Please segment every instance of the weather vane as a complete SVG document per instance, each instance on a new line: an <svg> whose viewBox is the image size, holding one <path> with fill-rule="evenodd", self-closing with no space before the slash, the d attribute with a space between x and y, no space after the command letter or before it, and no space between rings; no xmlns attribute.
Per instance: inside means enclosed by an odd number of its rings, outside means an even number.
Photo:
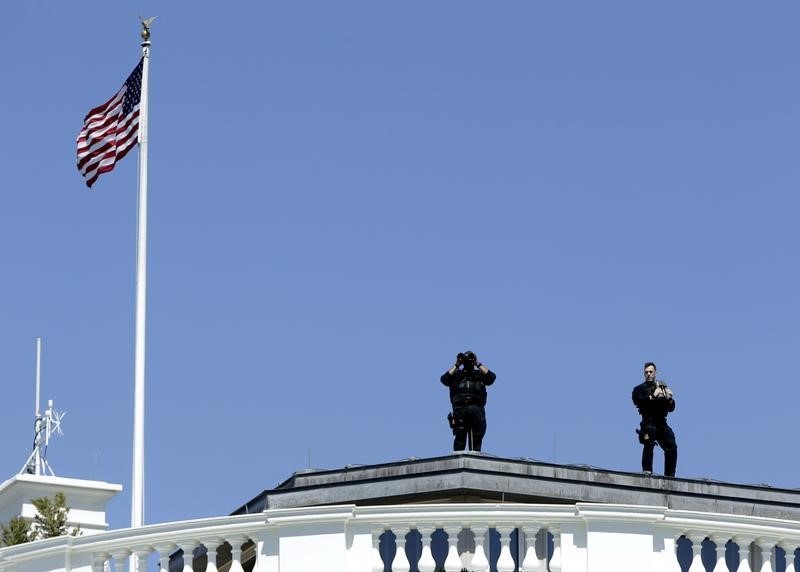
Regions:
<svg viewBox="0 0 800 572"><path fill-rule="evenodd" d="M148 42L150 38L150 28L153 22L158 16L154 16L146 19L139 15L139 18L142 26L141 35L142 39L146 42Z"/></svg>

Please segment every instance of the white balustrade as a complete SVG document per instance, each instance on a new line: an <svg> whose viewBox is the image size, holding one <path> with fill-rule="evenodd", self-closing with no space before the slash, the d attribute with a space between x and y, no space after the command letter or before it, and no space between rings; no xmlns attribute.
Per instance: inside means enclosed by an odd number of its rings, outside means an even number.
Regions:
<svg viewBox="0 0 800 572"><path fill-rule="evenodd" d="M393 572L409 572L411 568L410 562L408 560L406 552L406 536L411 530L407 527L401 527L395 530L396 540L395 539L396 549L396 553L391 568Z"/></svg>
<svg viewBox="0 0 800 572"><path fill-rule="evenodd" d="M759 572L774 572L772 561L772 557L775 546L775 542L768 539L759 539L758 544L761 554L762 564Z"/></svg>
<svg viewBox="0 0 800 572"><path fill-rule="evenodd" d="M133 550L134 561L136 562L135 568L136 572L146 572L148 558L151 551L149 548L140 548Z"/></svg>
<svg viewBox="0 0 800 572"><path fill-rule="evenodd" d="M226 539L231 547L231 565L228 572L244 572L242 565L242 545L248 541L248 537L242 536L234 536Z"/></svg>
<svg viewBox="0 0 800 572"><path fill-rule="evenodd" d="M472 530L475 536L475 553L472 559L470 571L479 572L489 572L490 568L490 564L487 557L485 549L486 535L489 527L483 526L473 526Z"/></svg>
<svg viewBox="0 0 800 572"><path fill-rule="evenodd" d="M712 539L715 544L716 563L712 572L729 572L729 570L725 558L728 538L725 536L714 535Z"/></svg>
<svg viewBox="0 0 800 572"><path fill-rule="evenodd" d="M685 571L703 572L702 547L705 537L715 544L714 572L731 572L726 563L726 543L731 540L739 546L738 572L774 572L784 567L778 552L785 552L785 572L796 572L795 551L800 544L800 521L682 511L659 507L608 505L459 504L455 503L361 507L351 506L274 509L263 513L145 526L140 528L105 532L85 537L63 537L0 549L0 572L144 572L148 557L157 551L160 572L169 572L170 564L185 572L243 571L242 547L257 537L257 550L245 553L255 572L273 572L323 569L326 562L344 562L342 572L433 571L439 561L446 572L458 572L464 567L474 572L489 572L493 558L498 572L512 572L516 568L510 542L515 529L519 530L519 570L528 572L572 572L613 569L618 572L679 570L675 546L682 533L691 541L691 550L681 542L680 559ZM408 558L406 551L407 536L416 541L410 530L419 530L422 548L418 563L416 546ZM500 537L500 554L489 554L489 533L493 528ZM761 557L754 571L751 567L750 545L756 541ZM552 534L552 552L548 561L547 549L537 551L537 534L547 547L547 534ZM438 542L432 544L432 535L441 526L447 536L446 547ZM126 562L133 552L137 565L130 571Z"/></svg>
<svg viewBox="0 0 800 572"><path fill-rule="evenodd" d="M422 546L422 552L417 566L420 572L433 572L436 566L436 564L431 551L431 540L432 533L436 530L432 527L420 527L418 530L421 536Z"/></svg>
<svg viewBox="0 0 800 572"><path fill-rule="evenodd" d="M169 572L169 567L170 555L178 549L173 542L165 542L163 543L158 543L154 545L154 549L159 555L160 572Z"/></svg>
<svg viewBox="0 0 800 572"><path fill-rule="evenodd" d="M110 572L125 572L125 562L128 558L130 554L130 551L126 549L118 549L111 553L111 555L114 561L114 565Z"/></svg>
<svg viewBox="0 0 800 572"><path fill-rule="evenodd" d="M692 562L689 568L689 572L705 572L705 568L702 563L701 553L702 549L702 543L706 536L705 534L699 533L693 533L687 536L692 543Z"/></svg>
<svg viewBox="0 0 800 572"><path fill-rule="evenodd" d="M193 568L194 550L197 546L197 543L193 542L190 542L179 545L183 552L183 572L193 572Z"/></svg>
<svg viewBox="0 0 800 572"><path fill-rule="evenodd" d="M785 553L785 572L795 572L795 552L797 547L795 544L787 543L783 543L782 547Z"/></svg>
<svg viewBox="0 0 800 572"><path fill-rule="evenodd" d="M445 572L460 572L462 565L462 563L458 553L458 535L461 530L461 527L450 526L445 528L445 531L448 536L448 552L444 564Z"/></svg>
<svg viewBox="0 0 800 572"><path fill-rule="evenodd" d="M372 562L371 567L373 572L383 572L384 568L384 563L380 554L380 542L381 536L384 532L383 528L378 529L373 529L372 534L372 551L371 558Z"/></svg>
<svg viewBox="0 0 800 572"><path fill-rule="evenodd" d="M515 528L508 526L501 526L496 528L500 536L501 549L496 566L498 572L513 572L515 568L515 564L510 549L511 534Z"/></svg>
<svg viewBox="0 0 800 572"><path fill-rule="evenodd" d="M474 534L467 524L460 527L460 531L457 537L457 544L459 547L460 552L459 556L462 565L459 570L472 570L472 561L474 557L475 547Z"/></svg>
<svg viewBox="0 0 800 572"><path fill-rule="evenodd" d="M106 563L110 555L101 553L99 554L93 554L92 561L93 565L92 570L94 572L104 572Z"/></svg>
<svg viewBox="0 0 800 572"><path fill-rule="evenodd" d="M536 551L536 540L540 527L537 523L533 525L525 525L520 528L524 532L525 548L525 555L521 567L524 572L544 572L542 565L542 560L538 558Z"/></svg>
<svg viewBox="0 0 800 572"><path fill-rule="evenodd" d="M750 551L750 545L755 538L743 536L736 536L735 541L739 547L739 553L740 561L736 572L752 572L749 561Z"/></svg>
<svg viewBox="0 0 800 572"><path fill-rule="evenodd" d="M203 543L206 549L207 562L205 572L217 572L217 550L222 541L216 540L204 540Z"/></svg>

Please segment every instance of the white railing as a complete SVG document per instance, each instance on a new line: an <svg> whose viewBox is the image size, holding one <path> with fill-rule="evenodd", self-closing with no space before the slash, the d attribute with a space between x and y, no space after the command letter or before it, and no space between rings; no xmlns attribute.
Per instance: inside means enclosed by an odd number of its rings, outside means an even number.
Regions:
<svg viewBox="0 0 800 572"><path fill-rule="evenodd" d="M161 572L362 572L457 571L508 572L668 571L711 572L795 572L795 550L800 544L800 523L785 520L672 510L662 507L585 504L570 505L490 504L406 505L373 507L339 506L275 510L262 513L171 523L102 533L85 537L61 537L0 550L0 572L125 572L132 554L137 558L136 572L154 569L159 564Z"/></svg>

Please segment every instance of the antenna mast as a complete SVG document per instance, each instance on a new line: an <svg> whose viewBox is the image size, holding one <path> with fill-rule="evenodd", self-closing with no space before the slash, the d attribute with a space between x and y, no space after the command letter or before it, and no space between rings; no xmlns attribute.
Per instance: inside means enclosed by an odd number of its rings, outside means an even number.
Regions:
<svg viewBox="0 0 800 572"><path fill-rule="evenodd" d="M50 438L54 433L64 436L61 430L61 420L67 414L58 412L53 409L53 400L48 400L48 409L42 414L40 408L41 366L41 338L37 336L36 341L35 398L35 412L33 450L19 474L47 475L56 476L55 475L46 458L47 449Z"/></svg>

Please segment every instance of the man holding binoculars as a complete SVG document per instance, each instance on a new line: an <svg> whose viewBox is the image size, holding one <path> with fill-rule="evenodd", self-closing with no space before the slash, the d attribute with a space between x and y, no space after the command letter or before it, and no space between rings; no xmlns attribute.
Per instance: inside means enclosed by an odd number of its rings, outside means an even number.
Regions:
<svg viewBox="0 0 800 572"><path fill-rule="evenodd" d="M448 417L454 436L454 442L453 447L455 451L464 451L467 441L467 436L471 437L471 451L481 451L482 440L486 431L485 405L487 396L486 387L494 383L496 375L480 362L475 354L469 350L462 353L458 353L455 364L441 376L441 383L448 387L450 391L450 399L453 409L452 413Z"/></svg>

